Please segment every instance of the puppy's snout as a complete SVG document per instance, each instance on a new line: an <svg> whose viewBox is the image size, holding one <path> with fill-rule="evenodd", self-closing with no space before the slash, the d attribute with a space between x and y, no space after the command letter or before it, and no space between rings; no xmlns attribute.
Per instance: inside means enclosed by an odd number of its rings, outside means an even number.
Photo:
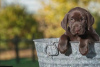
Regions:
<svg viewBox="0 0 100 67"><path fill-rule="evenodd" d="M80 25L76 24L75 27L75 31L78 32L80 31L81 27Z"/></svg>
<svg viewBox="0 0 100 67"><path fill-rule="evenodd" d="M77 32L81 30L80 29L79 27L75 27L75 31Z"/></svg>

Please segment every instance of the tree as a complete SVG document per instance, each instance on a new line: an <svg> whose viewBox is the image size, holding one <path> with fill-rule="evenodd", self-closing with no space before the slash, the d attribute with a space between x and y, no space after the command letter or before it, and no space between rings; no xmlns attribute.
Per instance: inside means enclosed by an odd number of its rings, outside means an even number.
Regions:
<svg viewBox="0 0 100 67"><path fill-rule="evenodd" d="M36 20L34 19L34 15L30 14L29 14L24 10L26 9L18 5L9 5L11 6L7 6L0 11L0 31L1 39L10 39L14 38L15 35L17 35L21 38L23 38L32 39L34 35L37 39L38 38L42 37L42 32L39 32L38 28L38 24ZM38 36L39 35L41 36Z"/></svg>

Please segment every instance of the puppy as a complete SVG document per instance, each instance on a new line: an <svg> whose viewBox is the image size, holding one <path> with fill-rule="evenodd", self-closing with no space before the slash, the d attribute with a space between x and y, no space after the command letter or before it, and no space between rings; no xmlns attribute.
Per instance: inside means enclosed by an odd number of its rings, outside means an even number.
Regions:
<svg viewBox="0 0 100 67"><path fill-rule="evenodd" d="M67 52L68 46L69 45L70 45L69 41L79 41L80 42L79 45L79 50L82 55L86 55L88 52L88 45L95 42L95 41L99 41L99 36L95 31L92 26L94 23L94 19L92 15L86 10L82 8L78 7L71 9L65 16L61 23L61 26L66 32L60 37L58 45L58 50L63 54L65 54Z"/></svg>

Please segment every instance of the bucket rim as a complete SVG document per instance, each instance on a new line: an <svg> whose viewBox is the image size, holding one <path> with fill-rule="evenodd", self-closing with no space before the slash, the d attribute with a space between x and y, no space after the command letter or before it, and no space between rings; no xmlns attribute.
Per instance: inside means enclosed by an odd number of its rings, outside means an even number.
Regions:
<svg viewBox="0 0 100 67"><path fill-rule="evenodd" d="M43 41L43 40L59 39L59 38L40 38L40 39L33 39L34 42L44 42L44 43L48 43L48 42L55 42L55 41ZM79 41L70 41L70 43L79 43ZM100 41L97 41L95 43L100 43ZM56 43L58 43L57 41ZM41 40L42 40L42 41Z"/></svg>
<svg viewBox="0 0 100 67"><path fill-rule="evenodd" d="M33 39L34 42L44 42L44 43L46 42L48 43L49 41L45 41L45 42L43 40L59 39L59 38L40 38L40 39ZM41 39L42 41L40 41ZM50 41L51 42L51 41Z"/></svg>

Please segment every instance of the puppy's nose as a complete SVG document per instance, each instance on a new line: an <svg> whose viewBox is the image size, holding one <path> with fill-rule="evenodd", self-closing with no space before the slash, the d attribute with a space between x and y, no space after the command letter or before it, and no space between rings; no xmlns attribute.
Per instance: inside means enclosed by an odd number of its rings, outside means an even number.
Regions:
<svg viewBox="0 0 100 67"><path fill-rule="evenodd" d="M77 32L81 30L80 29L79 27L75 27L75 31Z"/></svg>

